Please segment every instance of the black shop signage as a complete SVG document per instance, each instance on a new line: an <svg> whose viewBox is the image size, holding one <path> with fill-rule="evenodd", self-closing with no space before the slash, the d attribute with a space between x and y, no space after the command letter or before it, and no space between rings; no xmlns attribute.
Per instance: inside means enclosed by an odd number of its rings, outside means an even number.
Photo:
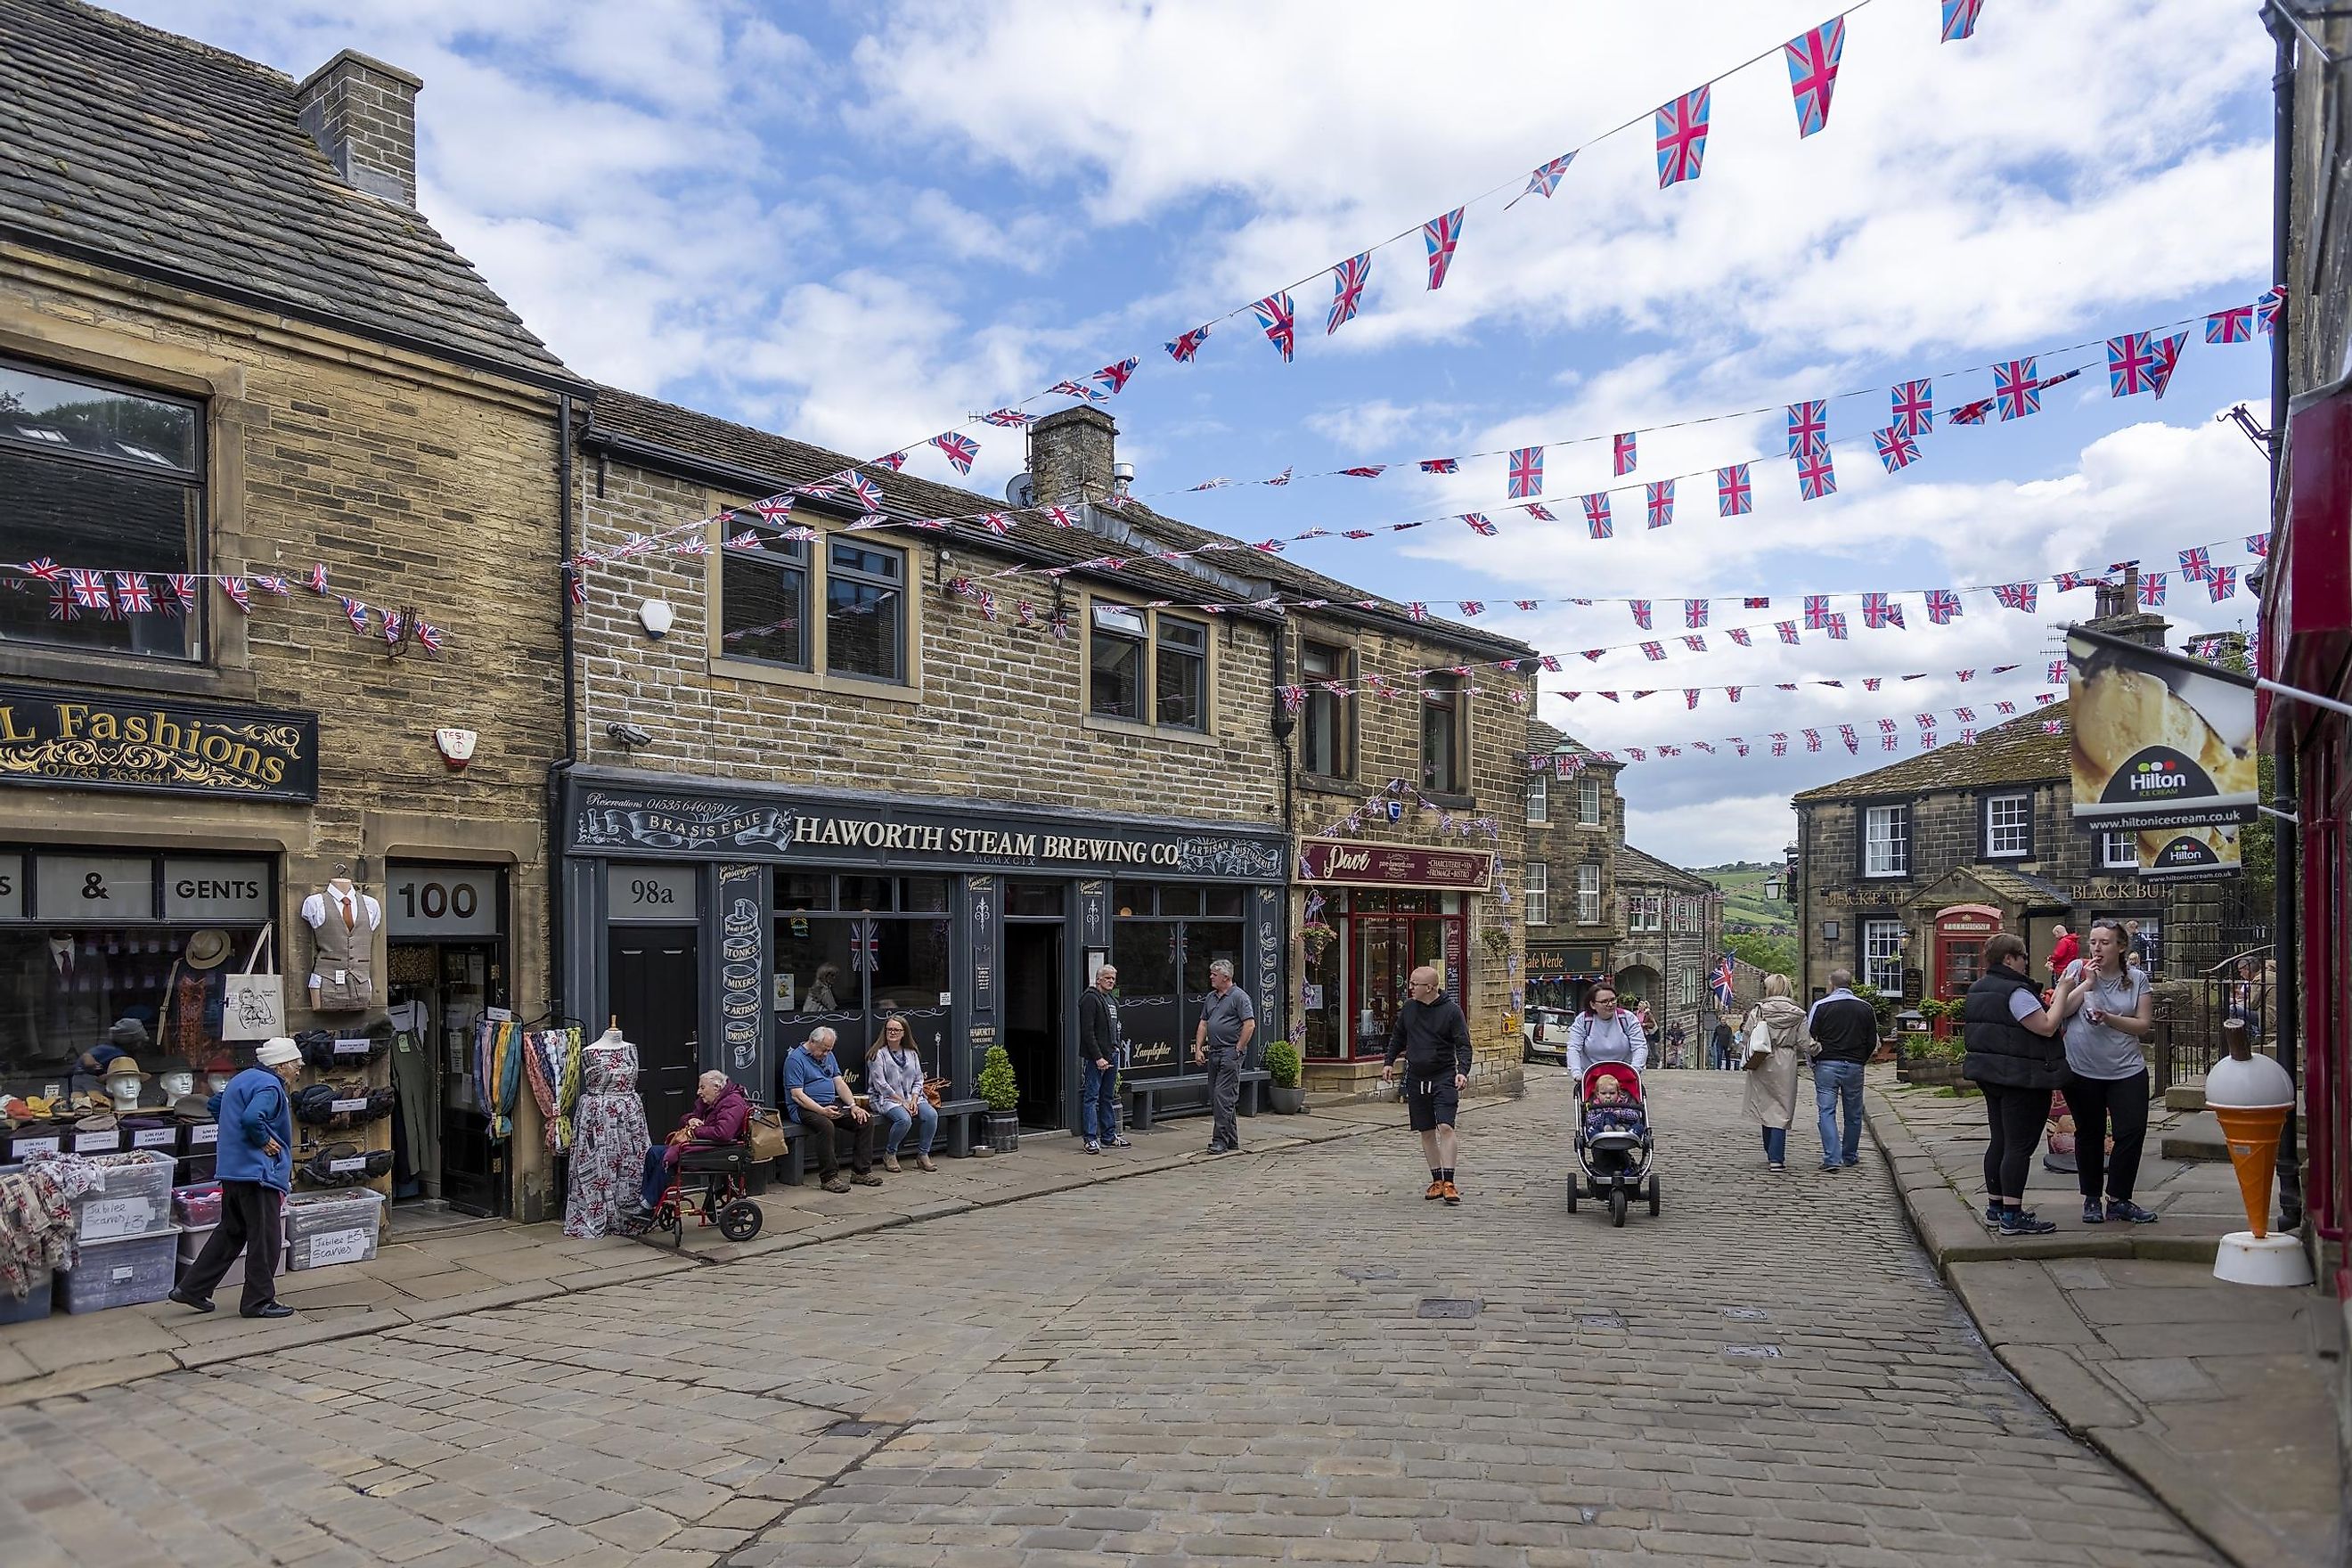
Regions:
<svg viewBox="0 0 2352 1568"><path fill-rule="evenodd" d="M53 788L141 791L309 803L317 797L318 731L315 714L161 700L85 696L0 683L0 783Z"/></svg>
<svg viewBox="0 0 2352 1568"><path fill-rule="evenodd" d="M1082 871L1108 870L1139 878L1279 883L1285 871L1282 840L1215 832L986 812L961 805L834 799L744 800L582 787L570 812L571 848L576 853L740 856L748 852L831 865L861 864L908 869L981 868Z"/></svg>

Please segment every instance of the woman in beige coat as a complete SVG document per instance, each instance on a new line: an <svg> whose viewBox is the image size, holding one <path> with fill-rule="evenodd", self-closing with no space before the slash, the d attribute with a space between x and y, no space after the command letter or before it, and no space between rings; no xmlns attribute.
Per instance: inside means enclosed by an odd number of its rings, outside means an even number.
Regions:
<svg viewBox="0 0 2352 1568"><path fill-rule="evenodd" d="M1806 1012L1792 1000L1792 984L1786 974L1770 973L1763 981L1763 1000L1748 1013L1742 1025L1739 1048L1745 1052L1748 1074L1742 1113L1759 1122L1770 1171L1784 1172L1787 1131L1794 1121L1800 1055L1811 1047L1804 1030ZM1759 1053L1755 1047L1769 1041L1769 1049ZM1759 1029L1765 1040L1756 1038Z"/></svg>

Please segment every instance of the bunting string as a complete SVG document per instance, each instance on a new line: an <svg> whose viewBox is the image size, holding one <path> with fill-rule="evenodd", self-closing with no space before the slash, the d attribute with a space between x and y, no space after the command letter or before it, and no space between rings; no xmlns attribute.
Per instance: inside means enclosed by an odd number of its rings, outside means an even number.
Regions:
<svg viewBox="0 0 2352 1568"><path fill-rule="evenodd" d="M18 589L46 590L49 595L48 620L72 624L85 617L122 623L135 616L181 617L199 612L203 589L211 584L242 616L250 614L256 591L288 599L295 595L297 581L277 574L183 574L60 566L47 556L26 563L0 563L0 575ZM381 607L331 590L327 566L316 563L299 584L321 600L331 600L356 636L380 635L395 656L414 646L437 655L445 649L445 634L409 607Z"/></svg>
<svg viewBox="0 0 2352 1568"><path fill-rule="evenodd" d="M1917 751L1928 751L1950 744L1972 745L1979 742L1979 716L1991 714L1990 723L2004 722L2059 700L2063 692L2045 689L2032 694L2030 706L2008 700L1900 716L1866 717L1831 724L1758 732L1761 740L1740 735L1592 751L1600 761L1642 763L1719 754L1727 748L1738 759L1747 759L1760 747L1773 759L1790 756L1791 745L1801 745L1807 753L1820 753L1832 745L1841 745L1851 754L1860 754L1874 738L1880 752L1902 752L1906 735L1916 735ZM1589 765L1583 760L1539 755L1530 759L1530 771L1552 771L1565 775ZM2037 720L2041 731L2053 735L2066 731L2063 719ZM1575 768L1563 765L1573 759Z"/></svg>

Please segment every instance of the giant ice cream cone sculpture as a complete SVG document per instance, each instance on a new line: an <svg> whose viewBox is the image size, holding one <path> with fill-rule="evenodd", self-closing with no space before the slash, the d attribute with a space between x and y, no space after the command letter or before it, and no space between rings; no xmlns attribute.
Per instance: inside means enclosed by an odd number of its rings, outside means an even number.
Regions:
<svg viewBox="0 0 2352 1568"><path fill-rule="evenodd" d="M2295 1099L2293 1079L2275 1060L2253 1054L2244 1022L2233 1018L2223 1026L2229 1054L2207 1075L2206 1100L2223 1132L2251 1229L2224 1238L2217 1254L2216 1277L2250 1284L2300 1284L2311 1281L2307 1261L2296 1238L2269 1235L2268 1221L2281 1136Z"/></svg>
<svg viewBox="0 0 2352 1568"><path fill-rule="evenodd" d="M2252 1234L2257 1239L2268 1236L2267 1221L2280 1142L2289 1108L2285 1105L2240 1108L2210 1105L2225 1138Z"/></svg>

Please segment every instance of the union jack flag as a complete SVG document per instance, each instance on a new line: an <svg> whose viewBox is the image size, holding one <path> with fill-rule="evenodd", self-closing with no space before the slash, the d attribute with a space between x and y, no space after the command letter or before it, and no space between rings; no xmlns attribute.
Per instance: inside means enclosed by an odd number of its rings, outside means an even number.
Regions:
<svg viewBox="0 0 2352 1568"><path fill-rule="evenodd" d="M1466 617L1474 617L1484 613L1486 606L1483 601L1462 601L1457 603L1457 609Z"/></svg>
<svg viewBox="0 0 2352 1568"><path fill-rule="evenodd" d="M2028 416L2039 411L2041 384L2036 358L2027 357L1995 365L1995 399L2000 419L2006 421Z"/></svg>
<svg viewBox="0 0 2352 1568"><path fill-rule="evenodd" d="M1895 384L1891 394L1892 426L1906 436L1918 437L1933 432L1933 383L1931 378L1901 382Z"/></svg>
<svg viewBox="0 0 2352 1568"><path fill-rule="evenodd" d="M1385 469L1385 465L1371 465L1348 468L1335 471L1340 476L1370 479L1379 477Z"/></svg>
<svg viewBox="0 0 2352 1568"><path fill-rule="evenodd" d="M1793 621L1780 621L1774 624L1781 643L1795 645L1801 641L1797 623Z"/></svg>
<svg viewBox="0 0 2352 1568"><path fill-rule="evenodd" d="M2287 290L2284 285L2275 285L2259 298L2254 307L2256 325L2266 334L2274 332L2279 312L2286 299Z"/></svg>
<svg viewBox="0 0 2352 1568"><path fill-rule="evenodd" d="M2013 715L2016 711L2016 706L2013 701L2006 700L2000 700L1995 702L1995 710L1998 715Z"/></svg>
<svg viewBox="0 0 2352 1568"><path fill-rule="evenodd" d="M884 507L884 493L879 484L853 471L845 475L846 483L860 503L863 510L869 514L880 512Z"/></svg>
<svg viewBox="0 0 2352 1568"><path fill-rule="evenodd" d="M1424 473L1441 475L1451 475L1458 472L1459 459L1453 458L1419 460L1416 467Z"/></svg>
<svg viewBox="0 0 2352 1568"><path fill-rule="evenodd" d="M395 610L385 611L383 630L386 644L397 645L400 640L404 622L401 613Z"/></svg>
<svg viewBox="0 0 2352 1568"><path fill-rule="evenodd" d="M1010 517L1000 511L983 514L980 521L982 525L987 531L1002 536L1009 533L1013 525Z"/></svg>
<svg viewBox="0 0 2352 1568"><path fill-rule="evenodd" d="M165 575L165 580L180 608L192 612L197 607L198 584L200 578L194 574L174 574Z"/></svg>
<svg viewBox="0 0 2352 1568"><path fill-rule="evenodd" d="M1461 520L1478 534L1489 537L1495 536L1498 531L1496 525L1483 514L1475 513L1462 514Z"/></svg>
<svg viewBox="0 0 2352 1568"><path fill-rule="evenodd" d="M1806 629L1816 630L1822 629L1829 614L1829 596L1824 595L1804 595L1803 605L1804 621Z"/></svg>
<svg viewBox="0 0 2352 1568"><path fill-rule="evenodd" d="M1976 710L1972 708L1964 706L1954 709L1954 718L1964 724L1976 722Z"/></svg>
<svg viewBox="0 0 2352 1568"><path fill-rule="evenodd" d="M979 453L978 442L956 431L933 437L928 444L940 449L959 474L969 474Z"/></svg>
<svg viewBox="0 0 2352 1568"><path fill-rule="evenodd" d="M2189 335L2185 330L2168 337L2153 340L2152 344L2156 363L2151 374L2157 397L2160 400L2164 396Z"/></svg>
<svg viewBox="0 0 2352 1568"><path fill-rule="evenodd" d="M367 631L369 608L364 603L349 597L341 597L341 603L347 619L355 630L363 634Z"/></svg>
<svg viewBox="0 0 2352 1568"><path fill-rule="evenodd" d="M48 618L63 622L71 622L79 619L80 611L68 584L64 581L51 582Z"/></svg>
<svg viewBox="0 0 2352 1568"><path fill-rule="evenodd" d="M2203 323L2203 340L2210 344L2227 344L2250 342L2253 334L2254 307L2251 304L2226 309L2208 315Z"/></svg>
<svg viewBox="0 0 2352 1568"><path fill-rule="evenodd" d="M1665 657L1663 644L1655 641L1646 641L1639 645L1645 658L1654 661L1663 660Z"/></svg>
<svg viewBox="0 0 2352 1568"><path fill-rule="evenodd" d="M1811 30L1783 46L1801 139L1824 129L1845 38L1845 24L1842 16Z"/></svg>
<svg viewBox="0 0 2352 1568"><path fill-rule="evenodd" d="M1675 485L1674 479L1645 484L1646 527L1654 529L1669 525L1674 521Z"/></svg>
<svg viewBox="0 0 2352 1568"><path fill-rule="evenodd" d="M240 576L224 575L217 579L225 592L240 611L250 613L250 591L246 580ZM576 592L580 584L575 578L573 585Z"/></svg>
<svg viewBox="0 0 2352 1568"><path fill-rule="evenodd" d="M1825 617L1823 629L1832 640L1845 640L1848 636L1847 616L1843 613L1832 613Z"/></svg>
<svg viewBox="0 0 2352 1568"><path fill-rule="evenodd" d="M1090 386L1074 380L1062 380L1046 390L1046 395L1066 395L1076 397L1086 402L1096 403L1107 401L1106 395Z"/></svg>
<svg viewBox="0 0 2352 1568"><path fill-rule="evenodd" d="M1427 288L1431 290L1440 289L1445 280L1460 236L1465 208L1458 207L1425 222L1422 231L1427 251L1428 275Z"/></svg>
<svg viewBox="0 0 2352 1568"><path fill-rule="evenodd" d="M327 568L321 563L314 563L310 575L310 586L314 593L322 595L328 593L328 576Z"/></svg>
<svg viewBox="0 0 2352 1568"><path fill-rule="evenodd" d="M1926 595L1926 607L1932 625L1946 625L1964 612L1959 595L1953 590L1946 588L1928 590Z"/></svg>
<svg viewBox="0 0 2352 1568"><path fill-rule="evenodd" d="M1538 657L1540 665L1547 671L1556 673L1559 671L1560 666L1556 656L1543 655ZM1532 610L1537 606L1533 601L1519 601L1517 607L1525 610Z"/></svg>
<svg viewBox="0 0 2352 1568"><path fill-rule="evenodd" d="M1696 635L1685 635L1680 638L1685 647L1692 651L1700 652L1706 651L1703 636Z"/></svg>
<svg viewBox="0 0 2352 1568"><path fill-rule="evenodd" d="M2112 337L2106 341L2107 365L2110 377L2111 397L2120 397L2154 391L2155 355L2148 332L2138 332Z"/></svg>
<svg viewBox="0 0 2352 1568"><path fill-rule="evenodd" d="M1863 612L1865 626L1874 629L1882 629L1891 624L1901 626L1901 613L1899 605L1894 604L1885 593L1866 593L1863 599Z"/></svg>
<svg viewBox="0 0 2352 1568"><path fill-rule="evenodd" d="M1570 164L1575 153L1571 151L1537 167L1531 174L1528 184L1511 204L1507 204L1506 211L1527 195L1537 194L1549 199Z"/></svg>
<svg viewBox="0 0 2352 1568"><path fill-rule="evenodd" d="M884 467L895 472L903 470L908 454L903 450L891 453L876 459L877 466ZM420 641L423 635L420 631Z"/></svg>
<svg viewBox="0 0 2352 1568"><path fill-rule="evenodd" d="M1629 746L1626 749L1628 754L1636 762L1643 762L1647 760L1643 748Z"/></svg>
<svg viewBox="0 0 2352 1568"><path fill-rule="evenodd" d="M111 600L104 573L93 570L68 569L66 575L75 605L79 608L105 611L111 607Z"/></svg>
<svg viewBox="0 0 2352 1568"><path fill-rule="evenodd" d="M1406 612L1410 618L1417 622L1425 621L1428 617L1427 606L1424 603L1413 602L1405 605Z"/></svg>
<svg viewBox="0 0 2352 1568"><path fill-rule="evenodd" d="M2041 726L2043 732L2053 734L2063 733L2063 721L2054 720L2046 720L2042 721Z"/></svg>
<svg viewBox="0 0 2352 1568"><path fill-rule="evenodd" d="M1920 734L1920 750L1934 749L1939 742L1935 730L1927 730Z"/></svg>
<svg viewBox="0 0 2352 1568"><path fill-rule="evenodd" d="M1727 634L1734 644L1745 647L1752 646L1749 629L1746 627L1735 627L1729 629Z"/></svg>
<svg viewBox="0 0 2352 1568"><path fill-rule="evenodd" d="M1785 757L1788 753L1788 748L1785 740L1779 740L1771 742L1770 751L1771 755L1775 757Z"/></svg>
<svg viewBox="0 0 2352 1568"><path fill-rule="evenodd" d="M1276 347L1286 363L1292 360L1296 335L1295 310L1288 291L1283 290L1261 300L1251 307L1270 342Z"/></svg>
<svg viewBox="0 0 2352 1568"><path fill-rule="evenodd" d="M1291 483L1293 476L1293 467L1286 467L1281 474L1259 482L1265 485L1276 487L1286 487Z"/></svg>
<svg viewBox="0 0 2352 1568"><path fill-rule="evenodd" d="M1735 1005L1735 970L1733 959L1729 954L1724 954L1713 973L1711 987L1720 1010L1727 1011Z"/></svg>
<svg viewBox="0 0 2352 1568"><path fill-rule="evenodd" d="M1841 737L1850 752L1856 751L1858 747L1857 731L1853 725L1841 723L1839 729Z"/></svg>
<svg viewBox="0 0 2352 1568"><path fill-rule="evenodd" d="M1512 449L1508 458L1507 499L1515 500L1541 495L1545 448L1538 446Z"/></svg>
<svg viewBox="0 0 2352 1568"><path fill-rule="evenodd" d="M1686 626L1695 628L1706 626L1708 623L1710 601L1704 598L1684 600Z"/></svg>
<svg viewBox="0 0 2352 1568"><path fill-rule="evenodd" d="M1709 127L1711 87L1704 85L1658 109L1654 115L1659 189L1699 176Z"/></svg>
<svg viewBox="0 0 2352 1568"><path fill-rule="evenodd" d="M2267 531L2247 535L2244 541L2244 547L2248 553L2259 557L2266 557L2270 548L2270 535Z"/></svg>
<svg viewBox="0 0 2352 1568"><path fill-rule="evenodd" d="M1931 713L1915 713L1915 720L1919 728L1923 730L1932 730L1936 723L1936 717Z"/></svg>
<svg viewBox="0 0 2352 1568"><path fill-rule="evenodd" d="M1958 425L1981 425L1993 408L1994 400L1990 397L1969 402L1955 409L1948 417L1948 423Z"/></svg>
<svg viewBox="0 0 2352 1568"><path fill-rule="evenodd" d="M2055 591L2062 593L2069 592L2088 584L2095 580L2089 575L2070 571L2058 573L2053 581Z"/></svg>
<svg viewBox="0 0 2352 1568"><path fill-rule="evenodd" d="M1891 474L1907 466L1919 456L1917 442L1896 427L1891 426L1873 432L1873 440L1886 472Z"/></svg>
<svg viewBox="0 0 2352 1568"><path fill-rule="evenodd" d="M2212 568L2207 579L2211 600L2218 603L2234 595L2238 570L2234 565Z"/></svg>
<svg viewBox="0 0 2352 1568"><path fill-rule="evenodd" d="M1370 255L1368 251L1344 260L1333 268L1334 294L1327 317L1327 335L1335 332L1338 326L1354 319L1359 310L1363 294L1368 283Z"/></svg>
<svg viewBox="0 0 2352 1568"><path fill-rule="evenodd" d="M1211 326L1203 325L1184 332L1164 345L1166 351L1176 363L1189 363L1193 360L1202 343L1211 332Z"/></svg>
<svg viewBox="0 0 2352 1568"><path fill-rule="evenodd" d="M1835 493L1837 489L1830 448L1825 442L1801 455L1798 458L1801 497L1804 500L1813 500Z"/></svg>
<svg viewBox="0 0 2352 1568"><path fill-rule="evenodd" d="M1941 42L1948 43L1972 37L1984 0L1941 0Z"/></svg>
<svg viewBox="0 0 2352 1568"><path fill-rule="evenodd" d="M2179 553L2179 571L2185 579L2203 580L2211 569L2207 547L2200 546L2181 550Z"/></svg>
<svg viewBox="0 0 2352 1568"><path fill-rule="evenodd" d="M257 574L252 579L255 584L280 596L290 596L292 590L290 584L283 575L272 574Z"/></svg>
<svg viewBox="0 0 2352 1568"><path fill-rule="evenodd" d="M1546 505L1538 502L1530 502L1521 509L1528 516L1540 521L1557 521L1556 517Z"/></svg>
<svg viewBox="0 0 2352 1568"><path fill-rule="evenodd" d="M2142 605L2159 606L2165 604L2167 593L2167 574L2159 571L2147 574L2141 577L2139 584L2139 601Z"/></svg>
<svg viewBox="0 0 2352 1568"><path fill-rule="evenodd" d="M1650 629L1652 626L1652 601L1645 599L1630 599L1627 604L1636 626L1643 629Z"/></svg>
<svg viewBox="0 0 2352 1568"><path fill-rule="evenodd" d="M1618 433L1612 437L1612 459L1614 475L1621 477L1633 471L1636 466L1637 442L1635 432Z"/></svg>
<svg viewBox="0 0 2352 1568"><path fill-rule="evenodd" d="M1733 703L1737 703L1740 700L1744 688L1739 686L1727 686L1723 689L1727 695L1727 700Z"/></svg>
<svg viewBox="0 0 2352 1568"><path fill-rule="evenodd" d="M1583 495L1580 500L1587 521L1590 536L1594 539L1605 539L1612 536L1610 497L1607 491Z"/></svg>
<svg viewBox="0 0 2352 1568"><path fill-rule="evenodd" d="M1822 750L1821 735L1817 730L1808 728L1801 731L1808 752L1817 752Z"/></svg>
<svg viewBox="0 0 2352 1568"><path fill-rule="evenodd" d="M789 521L793 508L793 496L789 493L779 493L752 503L752 509L765 522L781 528Z"/></svg>
<svg viewBox="0 0 2352 1568"><path fill-rule="evenodd" d="M154 610L154 596L143 574L118 572L113 574L113 592L115 602L125 615L151 613Z"/></svg>
<svg viewBox="0 0 2352 1568"><path fill-rule="evenodd" d="M1718 515L1722 517L1747 515L1752 511L1752 496L1748 464L1742 463L1717 469L1716 475L1718 489Z"/></svg>
<svg viewBox="0 0 2352 1568"><path fill-rule="evenodd" d="M982 422L1000 427L1013 428L1021 427L1034 422L1034 416L1024 412L1007 407L994 410L981 416Z"/></svg>
<svg viewBox="0 0 2352 1568"><path fill-rule="evenodd" d="M1108 394L1116 395L1120 392L1139 365L1139 358L1129 356L1092 373L1088 379L1103 386Z"/></svg>
<svg viewBox="0 0 2352 1568"><path fill-rule="evenodd" d="M1882 733L1891 734L1895 732L1898 728L1897 721L1890 718L1882 717L1877 722Z"/></svg>
<svg viewBox="0 0 2352 1568"><path fill-rule="evenodd" d="M1795 458L1816 447L1826 445L1825 415L1825 400L1811 400L1788 405L1786 413L1787 455Z"/></svg>
<svg viewBox="0 0 2352 1568"><path fill-rule="evenodd" d="M32 580L53 584L59 582L64 575L64 569L58 567L51 558L42 557L28 563L21 568L22 574Z"/></svg>

